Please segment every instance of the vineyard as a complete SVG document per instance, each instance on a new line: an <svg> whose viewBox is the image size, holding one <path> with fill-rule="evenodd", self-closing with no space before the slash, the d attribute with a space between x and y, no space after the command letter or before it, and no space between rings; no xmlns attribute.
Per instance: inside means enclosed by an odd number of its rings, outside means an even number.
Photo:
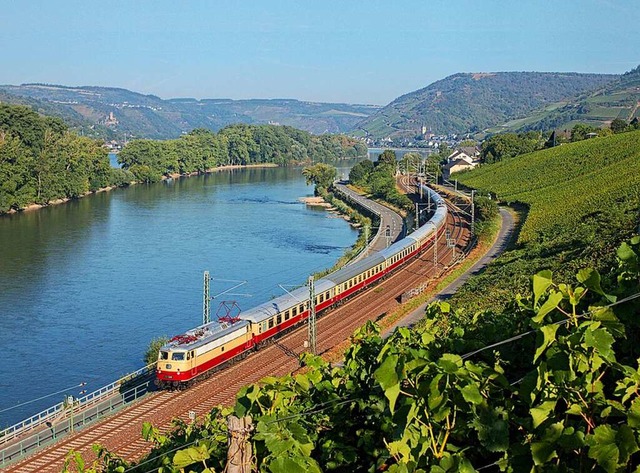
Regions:
<svg viewBox="0 0 640 473"><path fill-rule="evenodd" d="M560 282L570 282L577 271L584 267L593 267L605 275L615 263L616 248L638 230L640 203L640 132L636 131L607 137L595 138L507 159L495 164L482 166L459 177L460 182L477 189L482 193L488 193L505 203L515 204L520 210L524 223L518 236L517 244L503 255L481 275L468 283L454 298L454 303L475 310L504 308L509 304L514 293L528 293L529 275L551 268Z"/></svg>
<svg viewBox="0 0 640 473"><path fill-rule="evenodd" d="M520 202L528 205L530 210L520 236L520 241L525 242L537 239L542 234L564 228L573 232L588 224L585 220L597 215L604 215L637 210L640 196L640 132L632 132L565 145L503 161L494 165L481 167L459 178L460 182L471 187L492 193L505 202Z"/></svg>

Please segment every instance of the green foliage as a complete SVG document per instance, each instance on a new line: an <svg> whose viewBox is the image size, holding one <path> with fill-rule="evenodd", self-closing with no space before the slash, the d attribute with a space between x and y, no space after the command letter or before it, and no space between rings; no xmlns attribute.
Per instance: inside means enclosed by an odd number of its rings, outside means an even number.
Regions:
<svg viewBox="0 0 640 473"><path fill-rule="evenodd" d="M367 160L357 164L351 171L349 176L352 183L370 192L373 197L380 199L402 209L411 211L413 207L411 200L404 194L399 191L396 186L395 176L397 163L395 153L391 150L385 150L380 157L378 161L374 164Z"/></svg>
<svg viewBox="0 0 640 473"><path fill-rule="evenodd" d="M302 170L302 173L305 178L307 185L312 184L316 185L316 194L319 188L328 189L332 186L337 176L337 169L333 166L323 163L319 163L312 166L306 167Z"/></svg>
<svg viewBox="0 0 640 473"><path fill-rule="evenodd" d="M118 158L124 169L130 171L139 182L155 182L161 179L163 175L201 173L220 166L231 165L245 165L271 163L282 165L310 161L324 163L347 157L353 157L362 153L362 143L343 136L328 135L314 136L300 130L284 126L238 124L229 126L216 133L203 129L197 129L175 140L162 141L144 140L133 140L119 153Z"/></svg>
<svg viewBox="0 0 640 473"><path fill-rule="evenodd" d="M366 186L370 175L374 169L374 163L368 159L359 162L352 167L349 174L349 181L357 186Z"/></svg>
<svg viewBox="0 0 640 473"><path fill-rule="evenodd" d="M475 231L477 235L483 235L489 228L489 226L498 213L498 206L496 201L484 196L479 196L475 198L475 206L476 218Z"/></svg>
<svg viewBox="0 0 640 473"><path fill-rule="evenodd" d="M587 139L589 134L595 133L596 135L600 128L581 123L578 123L572 128L571 133L571 142L581 141Z"/></svg>
<svg viewBox="0 0 640 473"><path fill-rule="evenodd" d="M165 336L161 336L152 339L145 353L143 361L147 365L154 363L158 360L158 355L160 348L168 342L169 338Z"/></svg>
<svg viewBox="0 0 640 473"><path fill-rule="evenodd" d="M611 131L615 134L623 132L628 130L627 129L628 125L626 121L618 118L615 119L611 121L610 127Z"/></svg>
<svg viewBox="0 0 640 473"><path fill-rule="evenodd" d="M532 152L543 148L546 139L541 133L535 132L529 132L520 134L508 133L504 133L492 136L482 143L480 155L483 162L488 163L493 163L501 161L505 159Z"/></svg>
<svg viewBox="0 0 640 473"><path fill-rule="evenodd" d="M21 209L33 203L46 204L57 199L76 198L90 192L113 184L112 175L107 153L100 142L68 132L65 125L58 119L40 116L28 107L14 106L0 104L0 213Z"/></svg>

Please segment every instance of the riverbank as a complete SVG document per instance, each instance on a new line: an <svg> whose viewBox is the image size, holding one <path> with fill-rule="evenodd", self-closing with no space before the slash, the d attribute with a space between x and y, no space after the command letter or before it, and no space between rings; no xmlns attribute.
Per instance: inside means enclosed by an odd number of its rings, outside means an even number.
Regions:
<svg viewBox="0 0 640 473"><path fill-rule="evenodd" d="M122 186L122 188L141 183L140 181L132 181L121 186L109 186L92 191L87 192L75 198L68 198L56 199L44 204L32 203L18 210L12 209L6 212L0 212L0 217L3 215L9 215L24 212L30 212L43 208L62 204L91 195L116 189ZM162 176L162 180L174 179L182 177L189 177L237 169L262 168L268 168L279 167L274 163L259 163L261 164L237 165L227 165L209 169L203 173L199 172L181 174L175 173L166 176Z"/></svg>

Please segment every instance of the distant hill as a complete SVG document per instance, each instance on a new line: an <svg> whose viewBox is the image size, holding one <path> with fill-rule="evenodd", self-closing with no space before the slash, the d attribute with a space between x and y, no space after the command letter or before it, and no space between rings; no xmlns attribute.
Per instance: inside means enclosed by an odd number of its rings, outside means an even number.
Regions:
<svg viewBox="0 0 640 473"><path fill-rule="evenodd" d="M575 123L584 123L600 127L609 125L612 120L616 118L628 121L640 116L640 65L634 69L626 73L592 92L584 94L572 100L554 103L534 112L528 117L516 120L512 120L500 126L492 128L489 132L564 129L571 129Z"/></svg>
<svg viewBox="0 0 640 473"><path fill-rule="evenodd" d="M88 86L76 87L42 84L24 84L19 86L0 85L0 101L30 105L41 113L61 117L75 129L89 135L122 139L128 137L165 139L177 137L196 128L206 128L216 131L225 126L234 123L262 124L273 123L288 125L314 133L342 133L353 128L355 124L380 108L376 106L306 102L290 99L256 100L204 99L181 98L165 100L153 95L146 95L119 88L97 87Z"/></svg>
<svg viewBox="0 0 640 473"><path fill-rule="evenodd" d="M435 134L476 132L518 118L526 117L533 111L549 104L559 102L602 87L620 77L615 75L566 73L514 72L499 72L495 73L459 73L433 83L427 87L402 96L358 124L358 133L376 138L416 136L423 124Z"/></svg>

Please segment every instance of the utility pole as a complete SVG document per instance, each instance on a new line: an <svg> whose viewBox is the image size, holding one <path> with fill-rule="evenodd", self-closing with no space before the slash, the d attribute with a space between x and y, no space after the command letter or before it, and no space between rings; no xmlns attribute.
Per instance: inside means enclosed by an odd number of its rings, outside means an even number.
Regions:
<svg viewBox="0 0 640 473"><path fill-rule="evenodd" d="M316 320L316 300L314 280L314 276L309 276L308 280L309 292L309 307L308 324L308 336L310 349L312 354L316 354L317 343Z"/></svg>
<svg viewBox="0 0 640 473"><path fill-rule="evenodd" d="M472 236L475 236L475 204L474 202L475 190L472 190L471 193L471 232Z"/></svg>
<svg viewBox="0 0 640 473"><path fill-rule="evenodd" d="M210 322L210 280L209 271L204 271L203 286L203 324L206 324Z"/></svg>
<svg viewBox="0 0 640 473"><path fill-rule="evenodd" d="M431 192L429 192L427 193L428 207L428 212L431 212Z"/></svg>
<svg viewBox="0 0 640 473"><path fill-rule="evenodd" d="M416 229L419 228L419 205L417 202L415 205L415 227Z"/></svg>
<svg viewBox="0 0 640 473"><path fill-rule="evenodd" d="M456 244L455 239L451 237L451 232L448 228L446 231L446 237L447 247L452 249L452 261L455 261L456 253L455 248L456 250Z"/></svg>
<svg viewBox="0 0 640 473"><path fill-rule="evenodd" d="M435 231L434 250L434 268L437 268L438 262L438 231L437 226L436 228L434 224Z"/></svg>

